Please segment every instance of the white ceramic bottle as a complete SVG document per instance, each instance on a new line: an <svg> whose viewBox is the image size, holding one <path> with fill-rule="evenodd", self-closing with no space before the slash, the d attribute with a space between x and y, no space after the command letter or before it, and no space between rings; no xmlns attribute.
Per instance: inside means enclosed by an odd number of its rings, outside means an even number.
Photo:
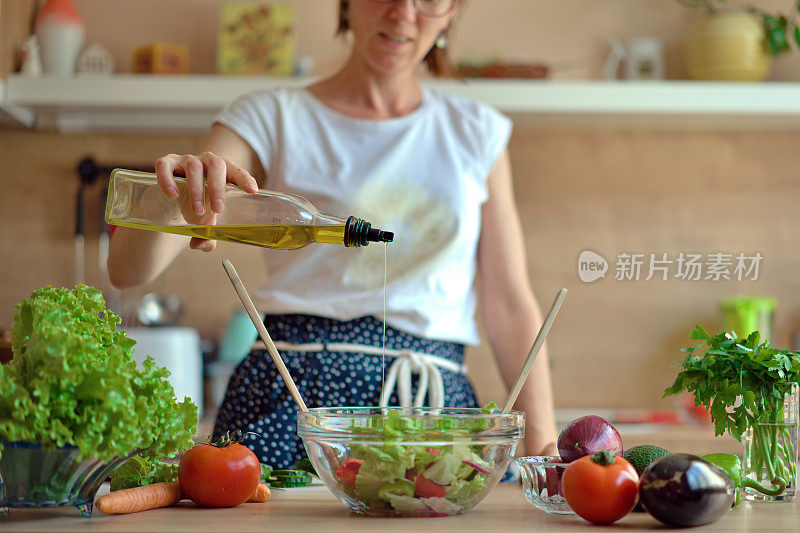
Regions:
<svg viewBox="0 0 800 533"><path fill-rule="evenodd" d="M64 76L71 76L75 74L77 61L85 36L85 28L81 17L71 0L48 0L37 14L34 24L35 33L39 42L44 70L44 74Z"/></svg>

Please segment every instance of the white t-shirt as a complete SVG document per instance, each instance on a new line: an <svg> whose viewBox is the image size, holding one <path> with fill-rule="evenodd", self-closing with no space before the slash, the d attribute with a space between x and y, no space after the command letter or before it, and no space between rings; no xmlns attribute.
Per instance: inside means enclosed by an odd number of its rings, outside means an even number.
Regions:
<svg viewBox="0 0 800 533"><path fill-rule="evenodd" d="M383 120L370 120L348 117L325 105L305 89L278 89L247 94L226 107L216 120L241 136L257 153L267 176L265 189L302 195L322 212L344 217L355 216L370 222L373 227L394 232L394 242L388 244L387 324L418 336L466 344L480 343L475 319L476 301L475 279L482 204L487 200L487 176L508 142L512 122L491 107L463 98L424 89L421 106L407 116ZM384 307L384 245L375 242L360 248L314 243L297 251L264 250L269 280L253 294L259 311L272 314L302 313L344 320L370 315L382 320Z"/></svg>

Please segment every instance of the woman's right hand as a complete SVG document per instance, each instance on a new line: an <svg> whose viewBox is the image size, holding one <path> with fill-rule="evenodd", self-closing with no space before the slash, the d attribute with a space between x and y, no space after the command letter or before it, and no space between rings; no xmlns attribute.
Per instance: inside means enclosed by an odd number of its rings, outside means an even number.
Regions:
<svg viewBox="0 0 800 533"><path fill-rule="evenodd" d="M248 192L253 193L258 190L257 181L251 174L232 161L219 156L207 150L197 155L187 154L183 155L169 154L156 160L155 169L159 184L163 192L171 199L178 200L180 195L174 179L175 175L186 177L189 195L181 199L184 215L190 223L201 224L213 224L217 214L224 210L225 187L228 183L236 185ZM207 239L191 238L190 248L210 251L215 248L217 242ZM206 213L206 205L210 206L210 211ZM208 198L204 197L207 190Z"/></svg>

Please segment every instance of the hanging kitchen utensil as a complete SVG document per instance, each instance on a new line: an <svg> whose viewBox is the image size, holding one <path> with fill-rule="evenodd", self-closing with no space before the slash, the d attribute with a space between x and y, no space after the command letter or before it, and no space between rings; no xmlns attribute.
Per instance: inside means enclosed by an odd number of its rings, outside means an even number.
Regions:
<svg viewBox="0 0 800 533"><path fill-rule="evenodd" d="M509 394L502 412L507 413L510 411L522 388L550 329L567 292L567 288L562 288L557 295L546 318L541 327L537 335L521 371L516 381Z"/></svg>
<svg viewBox="0 0 800 533"><path fill-rule="evenodd" d="M82 179L77 192L76 201L76 218L74 242L74 281L75 285L85 283L85 204L84 191L85 183Z"/></svg>
<svg viewBox="0 0 800 533"><path fill-rule="evenodd" d="M96 166L90 158L84 158L78 165L76 169L79 180L79 186L76 198L76 217L74 247L74 280L75 284L86 283L85 260L86 207L85 198L86 188L94 183L98 175L98 171Z"/></svg>
<svg viewBox="0 0 800 533"><path fill-rule="evenodd" d="M81 182L81 186L78 193L78 221L76 225L76 283L85 283L85 188L95 182L103 172L108 173L107 168L99 167L92 158L87 157L78 162L76 170ZM103 210L101 208L99 222L98 251L97 263L99 275L98 285L105 296L109 307L116 312L120 311L119 293L111 284L107 273L108 244L109 236ZM104 185L101 189L101 206L105 206L105 197L108 189ZM77 272L81 272L79 281ZM77 265L80 259L80 267Z"/></svg>
<svg viewBox="0 0 800 533"><path fill-rule="evenodd" d="M111 284L107 268L109 248L110 229L105 219L104 209L108 192L107 180L115 166L100 165L91 157L85 157L78 162L76 169L81 184L78 193L76 216L75 258L75 283L85 283L85 192L86 187L94 183L99 177L105 182L100 188L100 198L98 246L98 253L97 262L99 277L97 284L105 296L108 307L123 318L123 326L132 325L133 321L126 313L127 308L121 291ZM131 168L143 169L143 167L132 165L125 165Z"/></svg>

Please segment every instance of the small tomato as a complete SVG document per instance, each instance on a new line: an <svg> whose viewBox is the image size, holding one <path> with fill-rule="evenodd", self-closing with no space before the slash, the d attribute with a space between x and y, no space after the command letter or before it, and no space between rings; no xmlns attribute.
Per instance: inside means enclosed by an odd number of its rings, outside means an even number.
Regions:
<svg viewBox="0 0 800 533"><path fill-rule="evenodd" d="M629 462L611 452L601 452L590 456L585 456L570 463L563 474L562 485L563 495L574 512L588 521L597 524L611 524L628 514L634 507L638 499L639 478L637 472Z"/></svg>
<svg viewBox="0 0 800 533"><path fill-rule="evenodd" d="M355 480L359 470L363 461L362 459L347 458L337 469L334 476L344 484L351 488L355 488Z"/></svg>
<svg viewBox="0 0 800 533"><path fill-rule="evenodd" d="M254 453L247 447L223 438L221 444L198 444L182 455L179 465L178 480L183 495L199 505L209 507L234 507L244 502L254 494L261 477L260 463Z"/></svg>
<svg viewBox="0 0 800 533"><path fill-rule="evenodd" d="M421 498L438 497L443 497L446 495L446 491L445 487L429 479L421 473L416 476L415 483L415 494Z"/></svg>

